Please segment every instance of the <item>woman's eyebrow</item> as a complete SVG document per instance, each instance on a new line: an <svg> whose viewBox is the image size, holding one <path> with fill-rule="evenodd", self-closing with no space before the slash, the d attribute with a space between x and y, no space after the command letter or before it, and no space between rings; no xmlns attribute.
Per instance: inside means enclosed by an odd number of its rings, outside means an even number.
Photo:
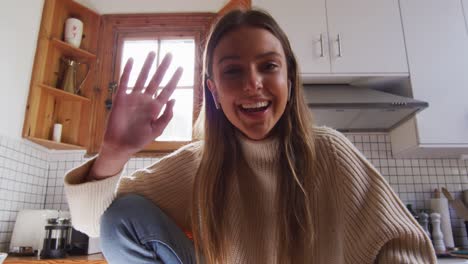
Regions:
<svg viewBox="0 0 468 264"><path fill-rule="evenodd" d="M229 56L225 56L221 58L218 60L218 64L220 64L224 61L227 60L234 60L238 59L236 60L240 59L240 56L238 55L227 55Z"/></svg>
<svg viewBox="0 0 468 264"><path fill-rule="evenodd" d="M271 52L267 52L257 55L256 58L258 58L256 59L270 56L274 56L281 57L281 54L275 51L269 51Z"/></svg>
<svg viewBox="0 0 468 264"><path fill-rule="evenodd" d="M281 57L281 54L275 51L270 51L268 52L262 53L255 56L256 60L257 59L270 56L274 56ZM238 55L230 55L222 57L218 60L218 64L221 64L223 61L228 60L236 60L240 59L240 56Z"/></svg>

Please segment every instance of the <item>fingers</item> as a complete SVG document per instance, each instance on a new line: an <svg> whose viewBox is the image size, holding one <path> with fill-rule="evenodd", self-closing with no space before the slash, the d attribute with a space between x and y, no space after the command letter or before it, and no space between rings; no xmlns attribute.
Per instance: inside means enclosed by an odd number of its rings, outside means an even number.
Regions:
<svg viewBox="0 0 468 264"><path fill-rule="evenodd" d="M167 102L177 86L177 84L182 76L183 70L180 66L173 75L171 79L166 86L161 92L158 96L157 99L161 105Z"/></svg>
<svg viewBox="0 0 468 264"><path fill-rule="evenodd" d="M139 75L134 87L132 93L137 93L142 91L144 87L146 81L150 70L155 58L155 54L154 52L150 52L146 58L146 59L142 68Z"/></svg>
<svg viewBox="0 0 468 264"><path fill-rule="evenodd" d="M173 116L173 108L175 103L175 99L171 99L173 100L168 101L166 105L166 107L163 114L158 118L152 122L153 131L155 136L155 138L161 135Z"/></svg>
<svg viewBox="0 0 468 264"><path fill-rule="evenodd" d="M118 89L116 92L117 97L119 97L122 95L120 94L125 94L128 86L128 82L131 71L133 64L133 59L131 58L129 58L126 63L119 83Z"/></svg>
<svg viewBox="0 0 468 264"><path fill-rule="evenodd" d="M168 53L167 53L164 58L160 65L158 67L155 74L154 75L145 91L145 93L151 95L155 94L158 87L167 71L172 60L172 54Z"/></svg>

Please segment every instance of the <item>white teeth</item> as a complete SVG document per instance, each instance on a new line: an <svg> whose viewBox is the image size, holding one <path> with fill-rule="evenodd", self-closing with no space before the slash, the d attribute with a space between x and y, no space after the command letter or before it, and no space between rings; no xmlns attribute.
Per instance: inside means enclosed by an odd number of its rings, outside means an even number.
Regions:
<svg viewBox="0 0 468 264"><path fill-rule="evenodd" d="M249 109L265 107L268 105L268 102L266 101L262 102L260 102L248 104L242 104L241 107L245 109Z"/></svg>

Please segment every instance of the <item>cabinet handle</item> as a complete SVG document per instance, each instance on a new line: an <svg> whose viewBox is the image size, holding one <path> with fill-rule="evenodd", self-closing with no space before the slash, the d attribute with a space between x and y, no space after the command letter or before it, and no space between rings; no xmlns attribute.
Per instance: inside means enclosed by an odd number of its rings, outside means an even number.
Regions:
<svg viewBox="0 0 468 264"><path fill-rule="evenodd" d="M321 50L320 57L324 57L324 46L323 39L323 35L321 32L320 36L320 40Z"/></svg>
<svg viewBox="0 0 468 264"><path fill-rule="evenodd" d="M340 34L337 35L338 51L338 57L342 57L342 51L341 42L341 38Z"/></svg>

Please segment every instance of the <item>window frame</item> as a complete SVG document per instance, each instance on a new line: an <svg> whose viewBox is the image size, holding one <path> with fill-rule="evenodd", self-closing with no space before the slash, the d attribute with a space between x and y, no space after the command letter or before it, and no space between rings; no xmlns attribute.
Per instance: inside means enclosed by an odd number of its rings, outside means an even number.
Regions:
<svg viewBox="0 0 468 264"><path fill-rule="evenodd" d="M156 34L160 38L185 38L189 37L195 39L195 57L193 111L193 125L197 118L201 108L203 97L203 91L201 74L202 70L202 59L205 40L212 22L217 14L213 13L174 13L172 14L134 14L104 15L101 20L100 35L102 39L98 54L98 62L96 87L95 91L97 100L93 103L93 110L92 135L90 147L88 154L93 154L98 152L103 138L107 117L110 111L106 109L106 100L112 98L110 83L118 81L120 71L119 67L120 63L116 60L121 58L123 43L124 39L140 39L142 38L149 39ZM154 141L146 146L137 156L145 156L159 154L163 155L193 141Z"/></svg>

